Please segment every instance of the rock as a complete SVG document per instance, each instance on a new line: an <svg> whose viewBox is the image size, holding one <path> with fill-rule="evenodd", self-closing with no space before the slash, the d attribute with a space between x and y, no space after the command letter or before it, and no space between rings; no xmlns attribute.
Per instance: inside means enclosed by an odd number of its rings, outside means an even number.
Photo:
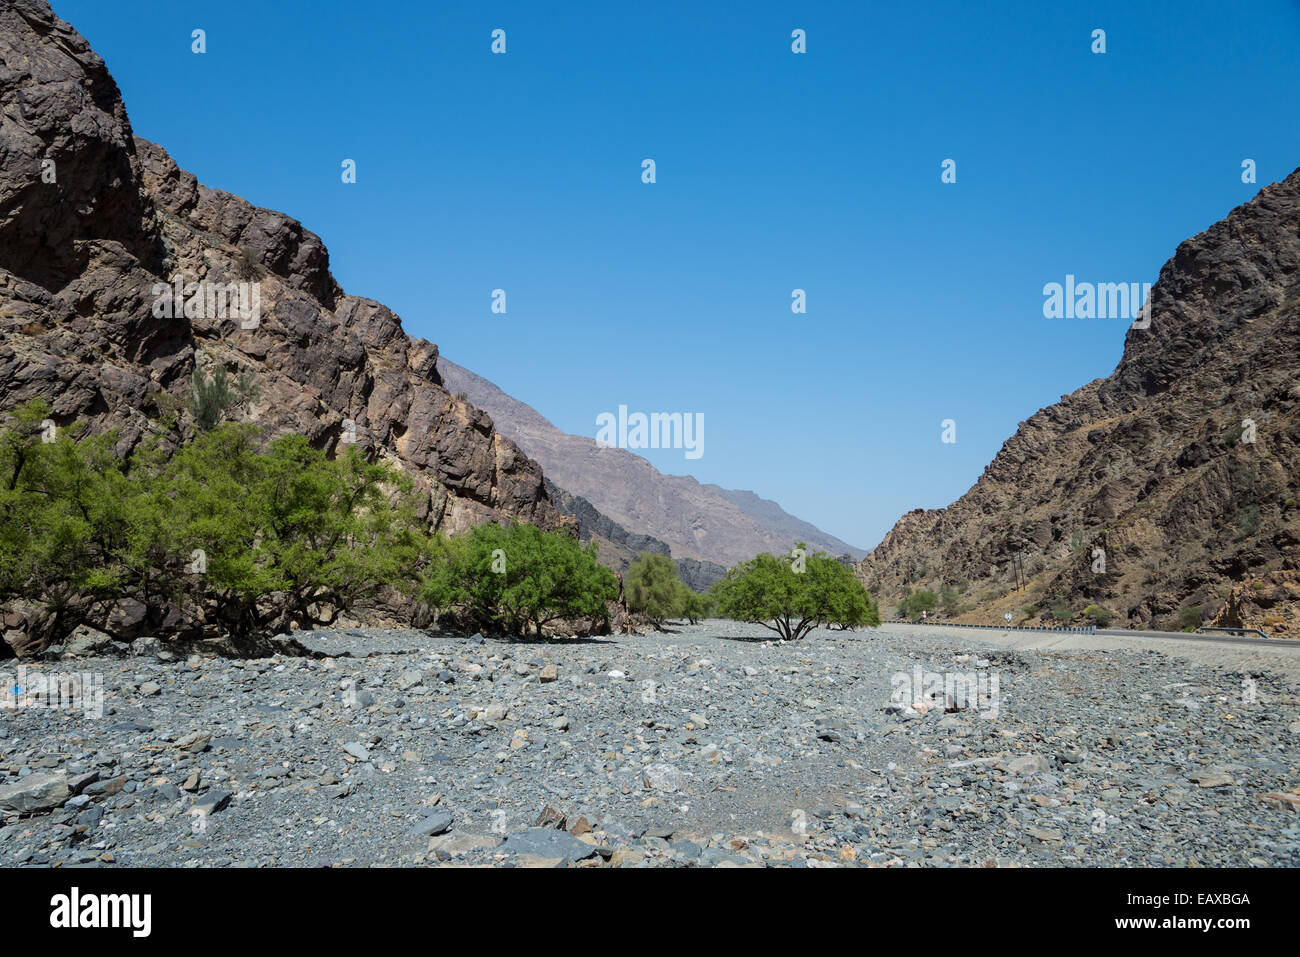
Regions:
<svg viewBox="0 0 1300 957"><path fill-rule="evenodd" d="M1049 771L1051 767L1047 760L1039 755L1023 755L1008 762L1005 767L1007 772L1018 775L1025 775Z"/></svg>
<svg viewBox="0 0 1300 957"><path fill-rule="evenodd" d="M1235 783L1231 775L1221 770L1208 770L1195 773L1188 776L1188 780L1204 788L1213 788L1230 786Z"/></svg>
<svg viewBox="0 0 1300 957"><path fill-rule="evenodd" d="M608 862L615 867L629 867L636 866L645 861L646 857L645 852L637 848L627 847L621 847L614 850Z"/></svg>
<svg viewBox="0 0 1300 957"><path fill-rule="evenodd" d="M160 685L155 682L149 681L141 684L139 689L141 696L150 697L160 694L162 689Z"/></svg>
<svg viewBox="0 0 1300 957"><path fill-rule="evenodd" d="M553 664L548 664L541 669L539 673L539 678L542 683L549 683L558 680L558 668Z"/></svg>
<svg viewBox="0 0 1300 957"><path fill-rule="evenodd" d="M1271 808L1288 811L1295 813L1300 809L1300 795L1274 792L1260 795L1260 800Z"/></svg>
<svg viewBox="0 0 1300 957"><path fill-rule="evenodd" d="M402 691L407 691L414 687L422 685L424 680L424 676L422 672L414 669L408 669L399 675L396 682L397 687Z"/></svg>
<svg viewBox="0 0 1300 957"><path fill-rule="evenodd" d="M80 774L68 778L68 786L71 793L78 796L88 786L99 780L99 772L94 770Z"/></svg>
<svg viewBox="0 0 1300 957"><path fill-rule="evenodd" d="M551 860L558 860L569 863L585 859L596 854L596 848L583 842L563 831L550 828L531 828L510 835L499 849L503 853L518 855L531 855L537 858Z"/></svg>
<svg viewBox="0 0 1300 957"><path fill-rule="evenodd" d="M228 807L232 797L231 792L224 790L213 790L200 797L190 809L192 814L206 817L223 811Z"/></svg>
<svg viewBox="0 0 1300 957"><path fill-rule="evenodd" d="M648 765L642 772L642 780L645 787L651 790L671 793L681 790L685 784L688 774L671 765L660 763Z"/></svg>
<svg viewBox="0 0 1300 957"><path fill-rule="evenodd" d="M370 757L370 751L359 743L354 741L344 744L343 749L344 751L359 761L369 761Z"/></svg>
<svg viewBox="0 0 1300 957"><path fill-rule="evenodd" d="M0 785L0 810L21 814L33 814L59 807L72 795L66 774L59 772L47 773L37 772L9 784Z"/></svg>
<svg viewBox="0 0 1300 957"><path fill-rule="evenodd" d="M497 837L465 833L458 834L445 834L432 836L428 843L428 853L441 857L459 857L471 852L491 850L501 845L501 839Z"/></svg>
<svg viewBox="0 0 1300 957"><path fill-rule="evenodd" d="M194 731L177 740L173 747L193 753L199 753L208 749L212 738L212 733Z"/></svg>
<svg viewBox="0 0 1300 957"><path fill-rule="evenodd" d="M107 634L82 623L76 628L64 643L64 649L63 653L65 657L83 657L98 654L112 646L114 640Z"/></svg>
<svg viewBox="0 0 1300 957"><path fill-rule="evenodd" d="M453 819L451 814L445 811L434 811L426 816L405 832L408 839L419 839L443 834L450 829Z"/></svg>
<svg viewBox="0 0 1300 957"><path fill-rule="evenodd" d="M570 719L566 716L562 715L551 719L548 723L549 727L555 730L567 730L570 726Z"/></svg>
<svg viewBox="0 0 1300 957"><path fill-rule="evenodd" d="M542 811L534 822L533 827L538 828L547 828L564 829L566 826L566 817L553 806L548 804L544 807Z"/></svg>

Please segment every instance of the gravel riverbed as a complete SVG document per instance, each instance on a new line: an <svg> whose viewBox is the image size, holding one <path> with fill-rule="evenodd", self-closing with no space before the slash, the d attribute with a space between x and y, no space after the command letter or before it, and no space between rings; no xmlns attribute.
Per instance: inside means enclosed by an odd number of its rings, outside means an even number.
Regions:
<svg viewBox="0 0 1300 957"><path fill-rule="evenodd" d="M1300 688L1293 676L1201 664L1148 650L1009 650L970 637L911 629L817 630L798 643L780 644L762 627L713 621L657 633L536 644L408 630L335 630L295 635L319 657L176 658L145 642L136 652L31 663L25 679L51 671L93 673L103 681L102 717L28 706L0 711L0 866L842 866L1294 866L1300 863ZM7 682L18 666L3 662Z"/></svg>

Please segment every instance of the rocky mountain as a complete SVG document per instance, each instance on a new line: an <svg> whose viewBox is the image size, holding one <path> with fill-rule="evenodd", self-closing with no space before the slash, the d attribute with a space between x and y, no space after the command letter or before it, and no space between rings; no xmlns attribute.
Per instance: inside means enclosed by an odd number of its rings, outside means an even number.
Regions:
<svg viewBox="0 0 1300 957"><path fill-rule="evenodd" d="M456 532L489 519L515 517L550 528L572 523L552 505L540 467L494 428L488 415L444 389L437 371L438 347L403 332L399 318L377 301L345 294L331 274L324 243L294 219L200 184L159 146L134 136L118 89L100 56L42 0L7 0L0 8L0 393L4 410L38 396L50 402L57 425L86 420L95 430L120 429L122 453L140 441L169 399L187 396L195 366L254 373L262 396L246 414L275 434L298 431L325 449L350 441L412 474L432 527Z"/></svg>
<svg viewBox="0 0 1300 957"><path fill-rule="evenodd" d="M1272 634L1296 634L1300 604L1300 202L1300 169L1179 247L1152 288L1150 326L1128 330L1123 356L1111 376L1091 382L1021 423L971 490L946 509L908 512L857 567L862 580L889 601L914 588L949 587L963 596L964 620L1036 619L1054 608L1076 616L1090 603L1117 613L1116 625L1179 629L1204 621L1262 626Z"/></svg>
<svg viewBox="0 0 1300 957"><path fill-rule="evenodd" d="M639 530L669 545L675 558L689 558L729 566L765 551L781 555L802 540L812 549L859 558L864 552L785 512L779 505L747 491L733 491L702 484L690 476L663 475L641 456L624 449L598 445L594 438L565 433L528 405L512 397L491 382L441 356L438 368L447 388L490 413L498 429L541 464L551 482L589 502L623 528Z"/></svg>
<svg viewBox="0 0 1300 957"><path fill-rule="evenodd" d="M600 512L587 500L569 493L547 480L547 488L553 502L562 514L573 516L577 521L580 541L597 541L599 562L621 573L641 555L648 552L671 556L671 549L667 544L649 536L628 531ZM725 576L727 568L718 564L687 558L675 559L680 579L695 591L705 591L715 582Z"/></svg>

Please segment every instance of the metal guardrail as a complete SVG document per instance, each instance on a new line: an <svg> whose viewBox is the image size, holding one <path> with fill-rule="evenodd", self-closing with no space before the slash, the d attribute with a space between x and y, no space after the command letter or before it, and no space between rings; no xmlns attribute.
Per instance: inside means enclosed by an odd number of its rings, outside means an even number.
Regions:
<svg viewBox="0 0 1300 957"><path fill-rule="evenodd" d="M1204 626L1196 629L1196 634L1218 633L1222 633L1238 635L1257 635L1261 638L1268 639L1271 637L1261 629L1257 628L1240 628L1209 626Z"/></svg>
<svg viewBox="0 0 1300 957"><path fill-rule="evenodd" d="M930 626L940 626L1007 631L1045 632L1063 634L1073 633L1088 634L1095 634L1097 630L1097 625L1060 627L1036 626L991 625L971 624L925 620L915 621L894 619L881 622L885 624L910 624Z"/></svg>

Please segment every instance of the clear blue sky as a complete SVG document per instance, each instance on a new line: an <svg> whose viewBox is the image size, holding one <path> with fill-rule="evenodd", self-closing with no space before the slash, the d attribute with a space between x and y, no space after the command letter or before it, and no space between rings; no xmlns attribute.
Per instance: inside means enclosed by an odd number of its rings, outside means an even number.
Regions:
<svg viewBox="0 0 1300 957"><path fill-rule="evenodd" d="M1114 367L1125 339L1123 320L1045 320L1042 287L1071 273L1086 281L1152 281L1178 244L1300 165L1300 4L1293 0L1054 3L535 3L425 2L53 0L54 9L87 37L118 79L136 134L160 143L202 182L294 216L324 238L342 287L392 306L407 327L572 432L593 435L602 410L704 412L705 456L688 462L680 450L648 453L659 469L756 492L858 546L873 547L904 510L945 505L965 492L1023 418ZM506 289L508 315L490 313L490 291ZM808 291L808 315L791 314L794 287ZM507 54L489 53L492 29L506 29ZM1258 185L1241 183L1242 159L1256 159ZM191 53L192 29L207 30L207 54ZM790 52L792 29L807 31L807 54ZM940 442L942 419L957 420L957 443ZM344 158L357 161L357 184L339 181ZM641 183L642 159L656 160L658 183ZM1090 52L1092 29L1106 30L1107 53ZM945 158L957 160L957 183L940 183Z"/></svg>

